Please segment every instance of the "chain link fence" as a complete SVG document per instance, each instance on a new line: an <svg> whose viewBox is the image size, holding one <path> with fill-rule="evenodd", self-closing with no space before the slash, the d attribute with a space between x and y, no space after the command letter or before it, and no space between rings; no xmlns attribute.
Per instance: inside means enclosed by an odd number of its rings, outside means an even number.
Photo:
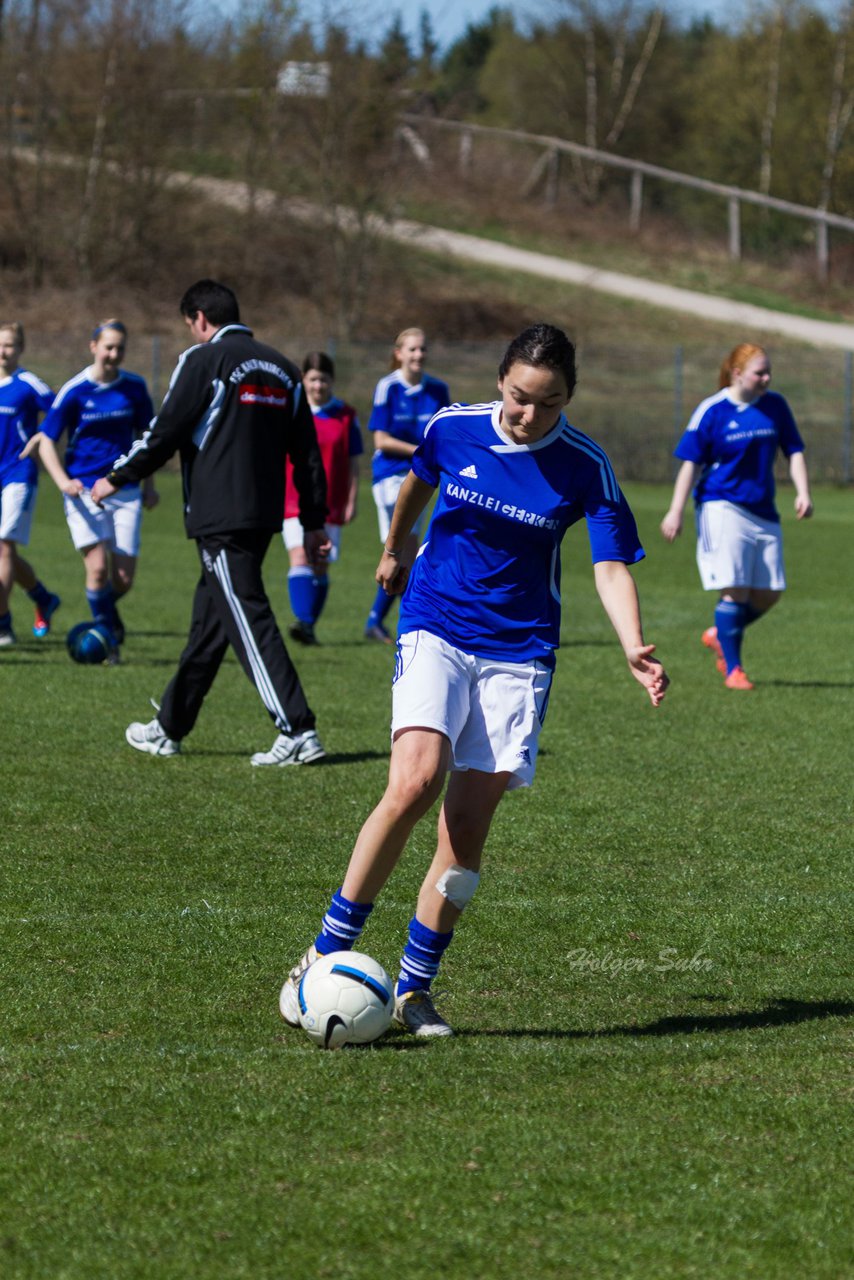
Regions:
<svg viewBox="0 0 854 1280"><path fill-rule="evenodd" d="M597 440L608 451L620 479L666 483L674 477L673 447L697 403L717 389L717 371L725 350L699 345L670 346L640 341L629 344L594 343L578 347L578 387L567 414L574 425ZM771 352L774 375L773 386L788 398L806 444L811 477L815 483L852 484L852 353L791 348ZM390 369L391 342L339 342L314 334L265 329L257 335L300 362L307 350L321 348L334 355L337 371L336 392L357 407L363 427L367 425L375 381ZM496 398L497 367L504 351L504 340L449 344L437 339L430 344L428 369L448 382L454 400L480 402ZM23 362L56 388L88 364L88 347L75 335L28 332ZM180 351L186 346L180 327L166 336L131 332L125 365L146 378L158 406Z"/></svg>

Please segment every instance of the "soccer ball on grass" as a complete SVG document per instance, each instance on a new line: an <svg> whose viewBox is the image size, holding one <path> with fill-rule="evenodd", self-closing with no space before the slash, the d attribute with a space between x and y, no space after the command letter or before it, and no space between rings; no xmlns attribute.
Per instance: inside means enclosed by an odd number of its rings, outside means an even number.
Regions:
<svg viewBox="0 0 854 1280"><path fill-rule="evenodd" d="M393 982L381 965L370 956L356 951L339 951L318 958L303 975L298 988L300 1024L312 1040L323 1049L338 1049L348 1045L365 1045L378 1039L390 1026L394 1005Z"/></svg>
<svg viewBox="0 0 854 1280"><path fill-rule="evenodd" d="M66 638L66 643L69 654L74 662L86 665L94 665L114 662L117 655L117 646L113 634L105 624L93 622L81 622L72 627Z"/></svg>

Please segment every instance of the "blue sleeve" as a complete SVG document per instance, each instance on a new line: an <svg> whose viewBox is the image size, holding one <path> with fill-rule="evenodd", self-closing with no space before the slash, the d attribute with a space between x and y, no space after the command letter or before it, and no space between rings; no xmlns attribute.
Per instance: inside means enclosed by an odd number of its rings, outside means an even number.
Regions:
<svg viewBox="0 0 854 1280"><path fill-rule="evenodd" d="M348 445L349 454L351 458L361 455L364 451L361 430L358 418L354 416L350 426Z"/></svg>
<svg viewBox="0 0 854 1280"><path fill-rule="evenodd" d="M154 406L144 380L141 384L136 416L136 429L140 437L148 429L155 415Z"/></svg>
<svg viewBox="0 0 854 1280"><path fill-rule="evenodd" d="M695 428L687 429L682 436L674 451L675 456L680 459L701 465L706 465L714 460L711 444L710 425L710 415L706 413Z"/></svg>
<svg viewBox="0 0 854 1280"><path fill-rule="evenodd" d="M778 425L781 450L787 458L798 452L804 452L805 446L797 427L794 417L786 400L780 395L779 402L779 418Z"/></svg>
<svg viewBox="0 0 854 1280"><path fill-rule="evenodd" d="M22 424L27 435L31 437L38 428L39 416L49 410L53 402L54 396L52 390L42 383L27 382L30 390L26 400L23 405Z"/></svg>
<svg viewBox="0 0 854 1280"><path fill-rule="evenodd" d="M440 433L432 419L427 425L424 436L411 460L411 468L417 478L434 488L438 487L440 480L440 469L437 456L437 447Z"/></svg>
<svg viewBox="0 0 854 1280"><path fill-rule="evenodd" d="M46 415L41 425L41 432L56 442L66 429L71 436L76 423L77 413L76 402L72 394L63 395L61 390Z"/></svg>
<svg viewBox="0 0 854 1280"><path fill-rule="evenodd" d="M584 507L593 564L604 561L620 561L630 565L644 558L645 553L639 540L635 519L621 490L618 503L602 499Z"/></svg>
<svg viewBox="0 0 854 1280"><path fill-rule="evenodd" d="M391 434L392 410L389 393L382 401L378 400L377 395L381 384L377 383L370 418L368 424L368 429L373 432L381 429Z"/></svg>
<svg viewBox="0 0 854 1280"><path fill-rule="evenodd" d="M688 461L698 464L704 463L703 450L698 447L699 443L695 432L684 434L674 450L674 456L683 461Z"/></svg>

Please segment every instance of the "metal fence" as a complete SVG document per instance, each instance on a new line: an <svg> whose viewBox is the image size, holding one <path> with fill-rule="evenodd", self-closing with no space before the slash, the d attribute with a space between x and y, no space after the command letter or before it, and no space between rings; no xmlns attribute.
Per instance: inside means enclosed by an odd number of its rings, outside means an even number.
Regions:
<svg viewBox="0 0 854 1280"><path fill-rule="evenodd" d="M696 404L715 390L723 349L697 345L673 346L640 340L627 344L590 343L578 346L578 388L567 413L574 425L594 437L607 450L621 479L669 483L674 473L673 447ZM846 484L852 483L852 353L782 347L772 352L774 387L787 397L806 443L811 476L815 482ZM306 350L321 347L334 355L337 367L336 391L358 408L363 426L367 424L374 384L389 369L390 344L374 342L337 343L318 334L268 330L258 334L299 361ZM454 400L478 402L495 399L497 367L503 351L503 341L442 343L438 338L431 343L428 368L448 382ZM89 362L86 343L66 334L42 334L28 329L24 363L57 388ZM185 344L179 326L169 335L131 333L126 366L147 378L156 405L165 391L174 363Z"/></svg>

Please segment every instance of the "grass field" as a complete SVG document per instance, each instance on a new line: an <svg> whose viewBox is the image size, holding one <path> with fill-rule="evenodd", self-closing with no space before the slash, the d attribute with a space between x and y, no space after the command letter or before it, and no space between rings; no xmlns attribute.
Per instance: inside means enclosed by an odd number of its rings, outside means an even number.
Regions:
<svg viewBox="0 0 854 1280"><path fill-rule="evenodd" d="M696 579L690 538L668 548L656 533L668 496L662 487L628 489L650 556L637 570L647 627L674 681L666 703L654 712L628 674L593 590L583 529L568 535L563 647L534 789L507 797L494 824L483 882L445 962L443 1009L460 1034L432 1045L392 1032L373 1049L326 1055L279 1021L276 996L286 971L311 938L360 824L385 785L391 654L360 640L378 545L370 494L345 542L316 649L296 654L329 759L313 769L252 770L247 758L275 733L236 662L228 660L182 757L162 761L131 752L122 735L130 719L148 719L184 641L196 560L180 528L177 481L165 476L161 508L147 516L137 587L124 609L129 635L121 667L77 668L66 657L62 636L85 612L81 568L67 538L56 494L44 483L31 557L65 602L48 641L27 640L30 602L15 593L18 648L0 653L3 742L0 1261L3 1280L260 1280L576 1277L834 1277L851 1277L850 1138L851 914L854 512L850 491L818 490L816 519L797 526L788 489L781 494L791 590L776 613L749 633L745 656L755 693L726 692L698 638L710 612ZM393 972L431 843L426 821L377 907L363 945ZM280 619L287 620L284 550L272 547L267 574Z"/></svg>

